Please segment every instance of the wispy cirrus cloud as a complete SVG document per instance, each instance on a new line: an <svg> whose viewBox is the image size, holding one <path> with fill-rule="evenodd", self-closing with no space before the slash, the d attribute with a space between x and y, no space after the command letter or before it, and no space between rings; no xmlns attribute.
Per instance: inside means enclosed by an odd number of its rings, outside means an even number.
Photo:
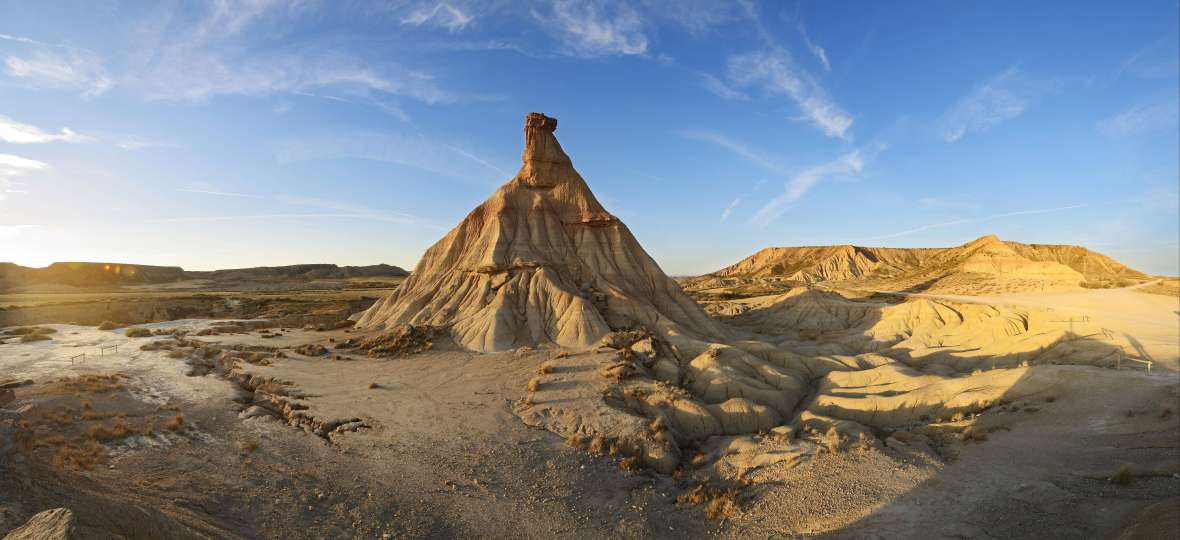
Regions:
<svg viewBox="0 0 1180 540"><path fill-rule="evenodd" d="M727 100L745 100L749 97L742 92L735 89L720 79L713 75L705 73L696 73L700 81L701 87L717 96Z"/></svg>
<svg viewBox="0 0 1180 540"><path fill-rule="evenodd" d="M486 185L491 185L503 179L488 179L486 173L473 171L468 162L480 164L480 170L488 167L486 160L470 159L473 155L467 152L468 161L455 159L457 148L414 134L362 132L352 132L345 134L318 134L294 137L280 141L274 147L275 158L281 164L330 159L360 159L406 166L459 180ZM493 165L491 169L504 173Z"/></svg>
<svg viewBox="0 0 1180 540"><path fill-rule="evenodd" d="M851 138L849 131L854 121L853 117L835 101L811 74L797 66L788 52L782 48L735 55L728 59L727 72L730 82L740 88L756 88L770 96L785 96L793 102L805 119L828 136L847 140Z"/></svg>
<svg viewBox="0 0 1180 540"><path fill-rule="evenodd" d="M50 167L47 163L6 153L0 153L0 201L6 200L8 194L24 193L24 190L15 189L23 184L17 179L34 172L43 171Z"/></svg>
<svg viewBox="0 0 1180 540"><path fill-rule="evenodd" d="M19 50L6 55L3 61L4 72L12 79L24 85L39 88L59 88L80 91L86 98L103 94L113 86L114 81L108 74L100 57L87 49L46 42L22 36L0 33L0 40L12 43Z"/></svg>
<svg viewBox="0 0 1180 540"><path fill-rule="evenodd" d="M548 11L533 10L532 15L560 40L566 53L575 56L589 57L619 55L644 55L648 50L648 40L639 11L624 3L609 3L598 0L556 0Z"/></svg>
<svg viewBox="0 0 1180 540"><path fill-rule="evenodd" d="M277 200L287 204L343 212L334 216L388 222L437 230L446 230L445 226L435 221L411 214L406 213L382 211L346 202L323 198L293 195L278 195Z"/></svg>
<svg viewBox="0 0 1180 540"><path fill-rule="evenodd" d="M984 132L1002 123L1019 116L1036 103L1046 94L1055 90L1059 85L1056 80L1036 78L1025 74L1014 67L1010 67L980 84L969 93L954 104L941 118L942 138L949 143L955 143L969 133Z"/></svg>
<svg viewBox="0 0 1180 540"><path fill-rule="evenodd" d="M720 216L720 221L723 222L727 221L730 216L732 212L742 201L742 197L736 197L729 205L724 208Z"/></svg>
<svg viewBox="0 0 1180 540"><path fill-rule="evenodd" d="M419 6L401 19L401 24L417 26L428 25L444 28L452 32L462 30L474 21L474 17L448 2L437 2L432 5L426 4Z"/></svg>
<svg viewBox="0 0 1180 540"><path fill-rule="evenodd" d="M1099 121L1096 125L1097 131L1111 138L1123 138L1141 134L1171 129L1176 129L1180 113L1180 108L1174 96L1152 102L1145 102L1139 103L1117 114Z"/></svg>
<svg viewBox="0 0 1180 540"><path fill-rule="evenodd" d="M884 148L878 147L869 151L855 150L845 154L832 161L810 167L791 176L786 182L782 193L768 202L751 218L750 222L759 226L766 226L773 222L817 184L829 178L852 175L862 172L869 157Z"/></svg>
<svg viewBox="0 0 1180 540"><path fill-rule="evenodd" d="M867 240L876 240L902 237L938 229L959 225L985 222L1003 218L1030 215L1052 213L1083 208L1085 204L1074 204L1066 206L1012 211L988 215L976 218L960 218L927 224L893 233L871 237Z"/></svg>
<svg viewBox="0 0 1180 540"><path fill-rule="evenodd" d="M505 170L484 159L477 156L461 148L451 145L445 145L446 147L459 154L487 168L496 172L505 177L509 176L509 173Z"/></svg>
<svg viewBox="0 0 1180 540"><path fill-rule="evenodd" d="M92 137L80 134L68 128L62 128L59 133L53 133L47 132L35 126L18 122L10 118L0 115L0 141L15 144L35 144L55 142L63 142L76 143L92 141Z"/></svg>
<svg viewBox="0 0 1180 540"><path fill-rule="evenodd" d="M821 46L812 41L806 28L802 22L796 23L796 29L799 33L806 47L823 67L825 71L830 71L831 67L826 50Z"/></svg>
<svg viewBox="0 0 1180 540"><path fill-rule="evenodd" d="M781 174L786 174L787 170L772 159L751 148L745 144L720 133L706 130L686 130L678 133L682 138L706 142L730 151L744 158L749 162L769 171Z"/></svg>

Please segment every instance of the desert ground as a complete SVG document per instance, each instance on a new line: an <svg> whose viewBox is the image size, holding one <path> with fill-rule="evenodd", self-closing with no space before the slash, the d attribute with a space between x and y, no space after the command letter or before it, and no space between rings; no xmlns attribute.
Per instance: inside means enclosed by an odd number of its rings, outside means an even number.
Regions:
<svg viewBox="0 0 1180 540"><path fill-rule="evenodd" d="M773 249L707 276L669 279L620 220L600 205L555 138L557 120L532 112L526 119L522 170L430 248L409 276L379 280L342 276L329 288L317 279L244 279L236 286L174 271L163 283L107 283L102 290L42 283L0 297L0 469L0 531L19 539L58 532L80 538L798 538L1172 538L1180 525L1180 300L1160 277L1143 275L1081 247L1028 245L987 236L956 247L915 251L847 246Z"/></svg>

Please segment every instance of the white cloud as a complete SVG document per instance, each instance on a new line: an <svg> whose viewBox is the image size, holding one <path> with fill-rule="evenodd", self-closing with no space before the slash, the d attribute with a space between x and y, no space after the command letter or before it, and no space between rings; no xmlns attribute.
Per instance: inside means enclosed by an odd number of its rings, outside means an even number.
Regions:
<svg viewBox="0 0 1180 540"><path fill-rule="evenodd" d="M466 28L475 18L447 2L437 2L432 8L429 4L421 6L402 19L400 23L418 26L429 24L441 27L453 32Z"/></svg>
<svg viewBox="0 0 1180 540"><path fill-rule="evenodd" d="M0 225L0 238L13 238L22 234L27 229L36 227L36 225ZM0 192L0 200L3 200L3 194Z"/></svg>
<svg viewBox="0 0 1180 540"><path fill-rule="evenodd" d="M395 164L414 168L435 174L480 184L485 186L497 184L504 179L487 180L487 173L473 171L466 160L456 160L453 148L417 135L360 132L343 134L323 134L294 137L281 142L275 148L275 155L279 163L294 163L311 160L346 159L361 159Z"/></svg>
<svg viewBox="0 0 1180 540"><path fill-rule="evenodd" d="M7 56L4 61L6 72L11 76L33 86L40 87L74 89L82 92L84 96L96 96L105 93L113 84L101 62L96 56L83 51L74 49L59 51L46 48L41 48L33 51L31 55L22 57L14 55Z"/></svg>
<svg viewBox="0 0 1180 540"><path fill-rule="evenodd" d="M785 50L774 50L736 55L729 57L727 72L731 82L740 87L755 87L770 95L782 95L791 99L807 119L828 136L844 139L850 139L849 129L855 119L832 99L825 89L808 73L797 66Z"/></svg>
<svg viewBox="0 0 1180 540"><path fill-rule="evenodd" d="M21 123L4 116L0 116L0 141L16 144L32 144L53 142L58 141L76 143L90 141L91 137L79 134L68 128L62 128L59 134L48 133L35 126Z"/></svg>
<svg viewBox="0 0 1180 540"><path fill-rule="evenodd" d="M639 13L627 4L602 2L598 0L558 0L553 3L551 13L545 14L535 11L532 15L561 39L568 53L578 56L642 55L647 52L648 42Z"/></svg>
<svg viewBox="0 0 1180 540"><path fill-rule="evenodd" d="M0 153L0 176L5 175L14 176L23 174L32 171L43 170L48 168L48 164L43 162L9 154Z"/></svg>
<svg viewBox="0 0 1180 540"><path fill-rule="evenodd" d="M823 47L811 41L804 25L801 22L795 25L801 36L804 43L808 49L817 60L823 66L825 71L831 71L831 66L826 51Z"/></svg>
<svg viewBox="0 0 1180 540"><path fill-rule="evenodd" d="M942 138L949 143L956 142L969 133L986 131L999 124L1017 117L1024 113L1026 109L1034 104L1045 94L1051 91L1057 86L1057 82L1033 79L1021 73L1015 68L1009 68L976 87L973 91L958 101L942 118Z"/></svg>
<svg viewBox="0 0 1180 540"><path fill-rule="evenodd" d="M712 75L704 73L698 73L703 88L717 96L727 100L745 100L749 98L743 93L734 89L716 77Z"/></svg>
<svg viewBox="0 0 1180 540"><path fill-rule="evenodd" d="M449 145L446 145L446 147L461 155L494 171L505 177L509 176L508 172L493 164L488 161L477 156L467 151L457 147Z"/></svg>
<svg viewBox="0 0 1180 540"><path fill-rule="evenodd" d="M22 185L16 178L32 172L45 170L49 167L47 163L10 154L0 153L0 201L5 200L8 194L25 192L13 188Z"/></svg>
<svg viewBox="0 0 1180 540"><path fill-rule="evenodd" d="M115 144L123 150L131 151L155 148L175 148L179 146L174 143L160 142L134 137L130 137Z"/></svg>
<svg viewBox="0 0 1180 540"><path fill-rule="evenodd" d="M722 212L720 217L720 221L725 222L730 216L733 210L741 203L742 199L741 197L736 197Z"/></svg>
<svg viewBox="0 0 1180 540"><path fill-rule="evenodd" d="M1175 129L1180 115L1180 107L1174 96L1154 103L1140 103L1116 115L1100 120L1097 124L1097 129L1106 136L1113 138L1119 138L1168 129Z"/></svg>
<svg viewBox="0 0 1180 540"><path fill-rule="evenodd" d="M964 224L990 221L1003 218L1039 214L1052 213L1086 207L1080 204L1058 207L1021 210L994 214L976 218L962 218L923 225L914 228L879 236L869 237L868 240L875 240L893 238L912 235L930 230Z"/></svg>
<svg viewBox="0 0 1180 540"><path fill-rule="evenodd" d="M781 174L785 174L786 170L775 163L769 158L755 151L744 144L719 133L705 130L689 130L680 132L681 136L688 139L707 142L728 150L744 158L748 161L767 170Z"/></svg>
<svg viewBox="0 0 1180 540"><path fill-rule="evenodd" d="M865 165L865 157L859 149L846 154L833 161L806 169L792 176L785 184L783 193L771 200L754 215L750 221L758 226L766 226L775 220L812 188L825 179L831 177L855 174L861 172Z"/></svg>

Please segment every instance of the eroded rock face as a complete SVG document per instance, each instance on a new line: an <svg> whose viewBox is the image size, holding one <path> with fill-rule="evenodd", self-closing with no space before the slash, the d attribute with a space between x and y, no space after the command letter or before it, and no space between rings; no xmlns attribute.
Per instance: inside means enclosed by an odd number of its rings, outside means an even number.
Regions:
<svg viewBox="0 0 1180 540"><path fill-rule="evenodd" d="M521 171L426 252L409 279L396 292L378 302L357 320L360 328L388 330L404 324L448 327L457 345L486 353L548 343L575 350L590 348L612 329L644 327L656 332L715 339L725 333L656 264L621 221L602 208L555 138L556 119L530 112L525 121L525 146Z"/></svg>
<svg viewBox="0 0 1180 540"><path fill-rule="evenodd" d="M22 526L12 531L3 540L70 540L82 538L75 530L75 518L73 512L66 508L55 508L38 513L31 518Z"/></svg>

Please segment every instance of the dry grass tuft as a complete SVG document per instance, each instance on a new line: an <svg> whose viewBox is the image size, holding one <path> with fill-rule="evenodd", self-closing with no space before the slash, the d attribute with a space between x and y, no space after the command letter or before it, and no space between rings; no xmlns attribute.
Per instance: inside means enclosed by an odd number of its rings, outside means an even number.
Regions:
<svg viewBox="0 0 1180 540"><path fill-rule="evenodd" d="M137 434L138 432L130 427L123 419L115 421L112 425L100 424L92 425L86 431L86 437L91 440L102 442L118 440Z"/></svg>
<svg viewBox="0 0 1180 540"><path fill-rule="evenodd" d="M239 447L243 452L248 453L252 453L258 449L258 443L254 441L239 441Z"/></svg>
<svg viewBox="0 0 1180 540"><path fill-rule="evenodd" d="M567 437L566 442L567 446L576 449L581 449L586 445L584 438L578 435L574 434Z"/></svg>
<svg viewBox="0 0 1180 540"><path fill-rule="evenodd" d="M530 392L535 392L540 389L541 382L539 378L533 378L528 382L527 389Z"/></svg>
<svg viewBox="0 0 1180 540"><path fill-rule="evenodd" d="M820 438L820 447L819 449L821 453L838 454L843 444L844 440L834 426L832 427Z"/></svg>
<svg viewBox="0 0 1180 540"><path fill-rule="evenodd" d="M100 444L92 440L88 440L80 445L68 444L59 447L54 456L54 465L61 469L89 470L95 467L106 455L105 448Z"/></svg>
<svg viewBox="0 0 1180 540"><path fill-rule="evenodd" d="M619 465L620 469L630 471L637 470L639 466L639 459L636 457L627 457L620 460Z"/></svg>
<svg viewBox="0 0 1180 540"><path fill-rule="evenodd" d="M950 419L951 422L959 422L965 419L965 415L961 412L956 412Z"/></svg>
<svg viewBox="0 0 1180 540"><path fill-rule="evenodd" d="M543 375L552 373L555 369L554 366L548 363L540 365L538 369L538 374Z"/></svg>
<svg viewBox="0 0 1180 540"><path fill-rule="evenodd" d="M985 431L978 429L973 425L972 426L968 426L961 432L962 442L969 442L973 441L977 442L982 442L987 440L987 434Z"/></svg>
<svg viewBox="0 0 1180 540"><path fill-rule="evenodd" d="M707 518L711 520L723 520L737 515L740 511L740 492L734 488L720 490L711 488L702 483L677 498L678 504L704 505Z"/></svg>
<svg viewBox="0 0 1180 540"><path fill-rule="evenodd" d="M125 376L121 374L112 374L108 375L96 374L89 374L70 379L64 379L60 381L64 390L76 392L105 393L123 389L124 387L121 381Z"/></svg>
<svg viewBox="0 0 1180 540"><path fill-rule="evenodd" d="M153 335L151 331L145 328L137 327L131 327L126 330L124 334L127 337L132 338L149 337Z"/></svg>
<svg viewBox="0 0 1180 540"><path fill-rule="evenodd" d="M380 384L376 382L371 382L368 386L369 389L377 389L382 388Z"/></svg>
<svg viewBox="0 0 1180 540"><path fill-rule="evenodd" d="M98 325L97 330L112 330L124 327L124 325L107 320Z"/></svg>
<svg viewBox="0 0 1180 540"><path fill-rule="evenodd" d="M168 431L178 432L185 429L185 419L183 414L178 414L165 420L161 428Z"/></svg>
<svg viewBox="0 0 1180 540"><path fill-rule="evenodd" d="M667 429L667 427L663 416L658 416L651 422L650 422L648 427L650 432L654 434L659 433Z"/></svg>
<svg viewBox="0 0 1180 540"><path fill-rule="evenodd" d="M48 336L49 335L39 333L31 333L20 336L19 342L24 343L39 341L45 341L53 339Z"/></svg>
<svg viewBox="0 0 1180 540"><path fill-rule="evenodd" d="M1123 464L1109 479L1110 482L1119 485L1129 485L1133 480L1134 476L1129 464Z"/></svg>
<svg viewBox="0 0 1180 540"><path fill-rule="evenodd" d="M589 444L588 450L595 455L599 455L603 454L606 449L607 444L605 439L601 436L594 436L591 440Z"/></svg>

